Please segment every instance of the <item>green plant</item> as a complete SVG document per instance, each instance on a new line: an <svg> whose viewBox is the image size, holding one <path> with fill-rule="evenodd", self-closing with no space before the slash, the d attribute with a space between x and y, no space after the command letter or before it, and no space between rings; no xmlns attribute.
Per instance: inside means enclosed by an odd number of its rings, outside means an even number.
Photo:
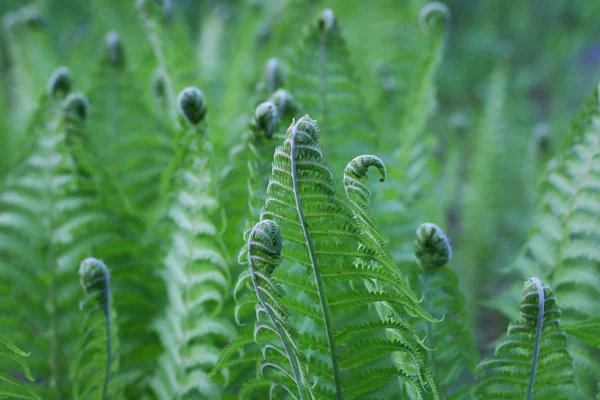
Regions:
<svg viewBox="0 0 600 400"><path fill-rule="evenodd" d="M600 104L596 90L576 116L574 106L600 75L593 43L600 6L559 0L543 7L449 1L267 0L186 1L182 0L37 0L25 5L1 1L0 80L0 308L3 324L0 340L0 398L53 399L424 399L586 399L598 396L600 369L600 256L598 252ZM549 39L533 41L531 31Z"/></svg>

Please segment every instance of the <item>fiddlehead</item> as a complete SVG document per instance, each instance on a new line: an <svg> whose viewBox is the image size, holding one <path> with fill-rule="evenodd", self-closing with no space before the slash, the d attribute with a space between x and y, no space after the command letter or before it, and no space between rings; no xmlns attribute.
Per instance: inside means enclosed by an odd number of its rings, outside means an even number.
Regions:
<svg viewBox="0 0 600 400"><path fill-rule="evenodd" d="M195 126L204 120L207 111L206 106L206 101L202 92L197 88L193 87L189 87L180 92L177 101L178 108L180 113L189 124Z"/></svg>
<svg viewBox="0 0 600 400"><path fill-rule="evenodd" d="M117 32L112 31L107 34L106 39L106 59L113 67L118 68L123 68L125 65L125 57L124 50Z"/></svg>
<svg viewBox="0 0 600 400"><path fill-rule="evenodd" d="M281 296L273 284L269 281L269 277L277 266L281 263L282 239L281 231L275 222L268 220L262 220L253 227L248 239L248 262L251 270L253 287L259 302L257 306L257 317L261 320L259 315L262 311L267 314L272 326L280 341L291 368L294 382L297 388L299 398L304 400L305 396L304 380L298 347L294 340L294 332L287 320L286 312L276 299ZM263 329L259 325L255 332L255 337L258 329Z"/></svg>
<svg viewBox="0 0 600 400"><path fill-rule="evenodd" d="M437 29L446 28L450 21L451 14L448 8L444 3L437 1L433 1L424 5L419 14L419 25L422 30L427 33L433 33Z"/></svg>
<svg viewBox="0 0 600 400"><path fill-rule="evenodd" d="M442 267L448 263L452 256L452 250L448 239L438 226L432 223L424 223L418 228L415 243L415 257L419 265L424 271L437 269Z"/></svg>
<svg viewBox="0 0 600 400"><path fill-rule="evenodd" d="M70 70L66 67L61 67L56 70L53 73L49 80L48 79L47 90L48 96L52 97L63 98L67 96L71 92L73 84Z"/></svg>

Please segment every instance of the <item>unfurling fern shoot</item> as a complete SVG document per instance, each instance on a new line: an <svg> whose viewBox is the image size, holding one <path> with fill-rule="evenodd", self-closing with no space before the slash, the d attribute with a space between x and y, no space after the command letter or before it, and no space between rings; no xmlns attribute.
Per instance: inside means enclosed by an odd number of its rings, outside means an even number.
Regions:
<svg viewBox="0 0 600 400"><path fill-rule="evenodd" d="M425 308L433 315L443 320L434 324L427 322L417 324L426 336L428 347L434 350L428 352L428 364L433 372L439 391L449 399L468 399L468 385L472 380L474 369L479 357L475 344L475 340L469 328L469 317L466 302L460 290L457 276L446 266L452 256L452 251L449 240L441 229L433 223L424 223L417 229L415 243L415 258L421 269L421 278L418 284L419 290L423 295Z"/></svg>
<svg viewBox="0 0 600 400"><path fill-rule="evenodd" d="M116 318L112 304L109 271L104 263L94 258L88 258L81 263L79 270L81 284L85 295L80 305L83 315L81 326L82 341L77 354L71 366L71 377L73 381L73 398L83 400L94 399L103 400L114 399L118 394L117 386L112 377L118 370Z"/></svg>
<svg viewBox="0 0 600 400"><path fill-rule="evenodd" d="M270 220L262 220L253 227L248 239L248 262L250 267L253 287L259 302L257 306L257 318L259 322L254 332L255 337L260 330L274 330L284 350L284 355L288 360L292 373L293 380L297 388L298 397L302 399L306 398L302 368L298 346L295 342L294 331L287 320L287 312L277 300L281 295L276 286L269 278L273 271L281 262L282 243L283 239L279 228L276 223ZM271 325L260 326L261 313L266 313ZM264 366L272 366L276 368L282 368L274 365L264 364ZM281 351L274 347L273 351ZM265 351L269 348L265 346Z"/></svg>

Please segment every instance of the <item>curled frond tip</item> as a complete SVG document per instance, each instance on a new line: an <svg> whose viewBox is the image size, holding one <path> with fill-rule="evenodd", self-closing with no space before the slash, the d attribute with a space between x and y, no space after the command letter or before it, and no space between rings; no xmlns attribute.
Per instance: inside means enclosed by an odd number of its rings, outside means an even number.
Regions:
<svg viewBox="0 0 600 400"><path fill-rule="evenodd" d="M448 263L452 256L452 250L448 239L441 229L436 225L432 223L424 223L416 230L415 249L415 256L417 261L422 268L426 270L439 268Z"/></svg>
<svg viewBox="0 0 600 400"><path fill-rule="evenodd" d="M47 92L50 97L57 97L62 98L66 96L71 92L72 86L72 80L71 73L69 68L63 66L55 70L51 76L48 82Z"/></svg>
<svg viewBox="0 0 600 400"><path fill-rule="evenodd" d="M82 93L70 93L65 100L63 106L65 114L69 119L75 117L83 122L87 118L89 110L89 102L86 96Z"/></svg>
<svg viewBox="0 0 600 400"><path fill-rule="evenodd" d="M108 60L111 65L116 67L120 67L124 66L125 62L124 57L124 52L118 33L114 31L112 31L107 34L106 39L106 55Z"/></svg>
<svg viewBox="0 0 600 400"><path fill-rule="evenodd" d="M274 221L266 219L259 222L254 226L250 233L248 240L248 258L251 268L263 272L270 274L280 264L283 242L281 231L278 226Z"/></svg>
<svg viewBox="0 0 600 400"><path fill-rule="evenodd" d="M378 157L373 155L362 155L355 158L346 166L345 173L347 175L353 176L359 179L361 179L365 177L370 167L376 167L379 171L381 175L380 182L384 182L387 178L387 174L385 165L382 160Z"/></svg>
<svg viewBox="0 0 600 400"><path fill-rule="evenodd" d="M274 103L270 101L266 101L257 106L254 117L251 122L250 126L253 132L258 133L264 133L265 137L271 138L273 134L279 125L279 117L277 109Z"/></svg>
<svg viewBox="0 0 600 400"><path fill-rule="evenodd" d="M444 3L437 1L433 1L424 5L421 10L419 16L419 25L422 30L427 33L430 33L434 27L445 27L448 23L450 19L450 12L448 8Z"/></svg>
<svg viewBox="0 0 600 400"><path fill-rule="evenodd" d="M196 125L203 121L206 115L206 101L203 93L200 89L193 87L188 87L181 91L178 98L178 107L181 114L191 125Z"/></svg>

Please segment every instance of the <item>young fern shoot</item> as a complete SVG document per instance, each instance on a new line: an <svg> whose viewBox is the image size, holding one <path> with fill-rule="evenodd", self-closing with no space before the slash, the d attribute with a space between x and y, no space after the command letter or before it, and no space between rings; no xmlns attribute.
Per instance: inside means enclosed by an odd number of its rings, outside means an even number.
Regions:
<svg viewBox="0 0 600 400"><path fill-rule="evenodd" d="M71 365L71 378L73 382L73 399L92 399L105 400L118 398L120 390L117 382L115 382L114 377L118 371L118 353L116 317L112 303L109 271L104 263L94 258L88 258L81 263L79 270L80 277L85 296L81 302L80 307L83 314L82 331L80 349Z"/></svg>
<svg viewBox="0 0 600 400"><path fill-rule="evenodd" d="M424 223L417 229L415 243L415 258L421 269L421 278L418 286L423 296L425 307L431 314L443 318L441 322L435 324L427 322L416 324L427 337L426 345L435 350L428 352L427 362L432 371L440 393L448 399L467 399L469 387L465 384L472 382L473 373L479 357L475 344L475 340L469 328L468 310L465 299L459 289L458 277L446 265L452 257L452 250L448 239L440 228L432 223Z"/></svg>

